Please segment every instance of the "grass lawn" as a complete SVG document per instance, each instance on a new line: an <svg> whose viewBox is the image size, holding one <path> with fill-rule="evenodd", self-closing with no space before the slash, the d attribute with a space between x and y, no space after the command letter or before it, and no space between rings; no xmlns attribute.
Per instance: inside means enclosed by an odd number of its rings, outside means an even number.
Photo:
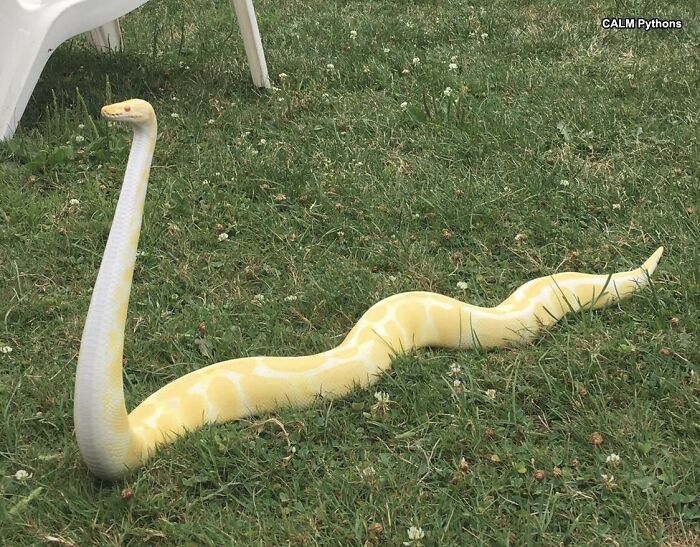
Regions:
<svg viewBox="0 0 700 547"><path fill-rule="evenodd" d="M700 20L686 2L425 1L255 1L274 89L261 92L252 88L239 36L227 0L153 0L123 20L127 51L107 57L94 54L81 36L60 47L49 61L14 140L0 144L0 348L0 399L0 545L113 545L427 545L697 545L700 541L700 379L698 343L698 141ZM125 383L128 408L178 376L217 360L248 355L304 355L336 346L370 304L404 290L432 290L482 305L496 305L523 282L558 271L612 272L636 267L661 244L667 248L652 286L618 308L570 316L531 346L487 353L426 350L400 357L375 388L338 400L204 429L181 439L118 484L93 480L77 452L72 419L73 381L82 328L132 139L128 129L98 119L101 105L133 97L147 98L159 114L160 134L153 166L127 325ZM633 15L683 19L681 31L603 31L600 18ZM385 413L376 410L375 390L387 393L391 401ZM411 525L423 529L423 539L408 540Z"/></svg>

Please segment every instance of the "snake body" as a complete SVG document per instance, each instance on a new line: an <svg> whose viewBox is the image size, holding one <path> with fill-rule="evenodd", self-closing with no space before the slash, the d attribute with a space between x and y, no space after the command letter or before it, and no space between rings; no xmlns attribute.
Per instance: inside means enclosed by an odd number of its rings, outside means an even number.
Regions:
<svg viewBox="0 0 700 547"><path fill-rule="evenodd" d="M610 275L559 273L527 282L493 309L474 306L431 292L407 292L387 297L369 308L338 347L318 354L298 357L248 357L220 362L184 375L156 391L128 414L124 400L122 360L125 324L148 179L157 133L156 115L149 103L136 99L103 107L102 114L106 119L131 123L134 135L120 195L88 311L80 348L75 387L74 416L77 439L82 457L91 471L102 478L114 479L143 464L162 445L206 424L223 422L289 405L309 405L317 396L336 397L345 395L356 385L367 386L375 381L378 373L390 367L395 354L423 347L468 348L473 347L490 348L527 342L542 328L553 324L567 313L584 308L598 309L625 298L647 284L664 250L660 247L639 269Z"/></svg>

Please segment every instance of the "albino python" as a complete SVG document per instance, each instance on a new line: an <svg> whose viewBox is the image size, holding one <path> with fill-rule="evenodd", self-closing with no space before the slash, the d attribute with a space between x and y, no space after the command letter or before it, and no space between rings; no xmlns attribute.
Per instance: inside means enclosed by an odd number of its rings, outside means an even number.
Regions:
<svg viewBox="0 0 700 547"><path fill-rule="evenodd" d="M627 297L648 282L664 250L660 247L639 269L611 275L560 273L527 282L495 308L476 307L436 293L406 292L380 300L365 313L338 347L315 355L295 357L249 357L220 362L192 372L164 386L127 415L123 391L122 366L125 323L149 173L157 134L156 116L150 104L142 100L131 100L103 107L102 116L109 120L128 122L133 126L134 136L119 199L89 307L80 347L75 388L74 416L77 439L82 456L90 470L101 478L114 479L143 464L160 446L206 424L227 421L289 405L309 404L319 395L334 397L345 395L356 385L366 386L375 381L379 372L388 369L395 354L426 346L454 348L490 348L529 341L541 327L554 324L568 312L586 308L598 309Z"/></svg>

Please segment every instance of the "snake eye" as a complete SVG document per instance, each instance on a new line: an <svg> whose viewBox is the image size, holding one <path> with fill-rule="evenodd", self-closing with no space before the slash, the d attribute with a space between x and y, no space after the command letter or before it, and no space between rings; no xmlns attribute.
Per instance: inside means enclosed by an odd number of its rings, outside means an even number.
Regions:
<svg viewBox="0 0 700 547"><path fill-rule="evenodd" d="M124 109L125 112L129 112L131 111L131 107L129 106L125 106Z"/></svg>

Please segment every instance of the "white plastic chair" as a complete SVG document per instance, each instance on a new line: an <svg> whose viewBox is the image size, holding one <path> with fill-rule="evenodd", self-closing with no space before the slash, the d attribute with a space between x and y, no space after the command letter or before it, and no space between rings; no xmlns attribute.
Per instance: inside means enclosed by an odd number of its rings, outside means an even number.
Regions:
<svg viewBox="0 0 700 547"><path fill-rule="evenodd" d="M100 51L120 49L122 44L118 18L144 4L146 0L0 0L0 140L11 138L22 115L42 71L51 54L62 42L81 33L86 33L89 40ZM267 68L252 0L230 0L237 17L242 35L253 82L258 87L270 87Z"/></svg>

